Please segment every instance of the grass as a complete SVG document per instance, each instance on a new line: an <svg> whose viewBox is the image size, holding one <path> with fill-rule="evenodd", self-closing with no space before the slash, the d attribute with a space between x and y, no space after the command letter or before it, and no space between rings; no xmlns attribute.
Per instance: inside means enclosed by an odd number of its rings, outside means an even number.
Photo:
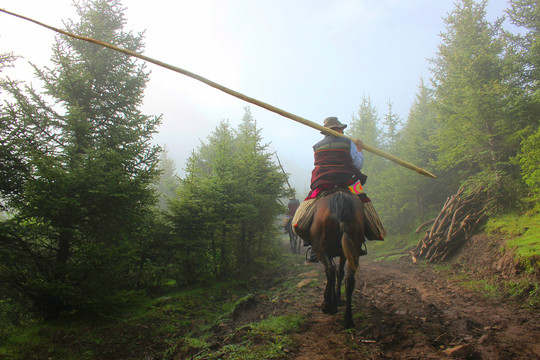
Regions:
<svg viewBox="0 0 540 360"><path fill-rule="evenodd" d="M388 261L401 259L405 256L409 256L408 252L414 248L419 243L419 238L417 234L412 233L407 235L388 235L384 241L367 241L368 255L375 260L388 260Z"/></svg>
<svg viewBox="0 0 540 360"><path fill-rule="evenodd" d="M146 342L156 347L156 351L167 350L179 345L190 347L197 347L195 340L180 341L177 334L183 334L186 339L192 338L197 339L210 327L233 310L236 296L246 291L245 284L237 281L227 281L204 287L179 291L155 298L148 297L139 299L137 303L119 313L112 319L97 319L81 317L65 318L55 322L38 323L13 329L5 336L4 341L0 346L0 358L15 359L21 358L32 359L52 358L57 359L91 359L111 356L117 353L126 358L141 344Z"/></svg>
<svg viewBox="0 0 540 360"><path fill-rule="evenodd" d="M540 284L537 282L526 280L515 282L504 282L504 288L509 297L513 299L520 299L524 301L528 307L536 307L540 305Z"/></svg>
<svg viewBox="0 0 540 360"><path fill-rule="evenodd" d="M461 283L463 286L477 292L481 293L485 297L494 299L503 297L496 283L492 283L492 282L484 279L478 280L467 280L463 279Z"/></svg>
<svg viewBox="0 0 540 360"><path fill-rule="evenodd" d="M249 325L253 331L264 332L270 332L278 335L282 335L287 334L291 332L299 330L304 321L303 317L299 315L288 315L284 316L271 316L266 319L261 321L257 323L253 323Z"/></svg>
<svg viewBox="0 0 540 360"><path fill-rule="evenodd" d="M240 327L227 336L232 340L216 349L215 340L211 340L216 327L230 319L235 309L240 309L262 295L278 301L284 296L297 294L299 257L285 253L279 254L275 261L265 262L266 270L280 274L264 277L254 272L249 281L219 281L207 286L170 291L164 294L140 297L137 302L108 318L98 318L75 316L48 323L31 322L15 327L0 326L0 359L55 359L59 360L113 358L134 359L142 358L145 354L161 359L191 358L196 359L276 359L285 357L287 349L295 346L290 334L298 330L305 319L296 315L272 317Z"/></svg>
<svg viewBox="0 0 540 360"><path fill-rule="evenodd" d="M130 358L130 353L135 353L139 345L147 342L159 351L169 352L180 345L195 348L196 341L179 341L176 334L185 334L187 339L194 334L198 336L232 310L235 302L234 295L241 291L245 291L242 283L230 281L202 288L179 291L156 298L141 298L137 303L117 314L114 319L97 319L85 317L71 317L48 323L36 323L30 326L22 326L10 332L0 347L0 358L15 359L41 359L45 358L64 359L91 359L115 356Z"/></svg>
<svg viewBox="0 0 540 360"><path fill-rule="evenodd" d="M236 329L235 333L231 336L236 337L238 341L224 346L214 351L208 349L197 354L193 359L240 359L247 360L251 359L255 360L260 359L282 359L287 358L287 353L289 349L295 346L294 342L289 335L294 332L299 330L304 321L303 317L299 315L285 315L283 316L271 316L266 319L246 325Z"/></svg>
<svg viewBox="0 0 540 360"><path fill-rule="evenodd" d="M488 297L506 298L524 305L535 307L540 305L540 285L536 279L540 274L540 203L526 212L513 212L491 217L485 227L485 232L489 235L498 235L508 239L500 252L510 252L514 254L514 259L517 269L527 275L522 280L504 281L494 277L489 279L471 280L474 274L461 274L462 278L457 278L464 286L479 292ZM396 260L408 256L408 252L416 246L420 239L420 235L411 233L403 236L390 234L384 242L368 242L368 251L371 257L376 260ZM452 264L447 262L435 264L420 261L417 266L428 266L436 271L452 276Z"/></svg>
<svg viewBox="0 0 540 360"><path fill-rule="evenodd" d="M486 226L486 232L492 234L501 234L510 239L506 243L506 248L501 251L513 251L515 255L515 260L525 272L533 274L540 274L540 204L537 204L534 208L524 213L513 212L496 217L489 220Z"/></svg>
<svg viewBox="0 0 540 360"><path fill-rule="evenodd" d="M291 335L303 324L304 318L291 315L272 317L237 328L227 335L229 341L216 348L210 340L211 328L231 315L233 311L254 296L249 284L241 281L223 281L209 286L170 292L158 297L142 297L114 317L105 319L84 317L70 317L51 323L28 322L23 326L7 328L0 325L0 359L56 359L60 360L110 358L141 358L141 349L151 348L153 358L168 359L182 358L205 359L277 359L286 358L288 349L296 347ZM488 233L501 234L510 239L502 251L513 251L524 272L539 274L540 205L525 214L514 213L492 218L486 227ZM496 279L475 280L465 277L461 280L467 286L490 297L499 296L521 299L534 307L540 304L539 284L533 281L501 282ZM284 252L264 265L270 268L281 267L281 278L265 285L264 293L269 299L294 298L298 293L296 286L299 280L297 276L298 256ZM384 242L372 241L367 243L370 256L378 260L390 260L406 256L408 250L417 245L420 237L414 233L404 237L390 236ZM439 271L449 270L449 264L441 264ZM360 314L355 314L355 320L364 321ZM429 266L420 262L418 266ZM316 282L309 286L317 286Z"/></svg>

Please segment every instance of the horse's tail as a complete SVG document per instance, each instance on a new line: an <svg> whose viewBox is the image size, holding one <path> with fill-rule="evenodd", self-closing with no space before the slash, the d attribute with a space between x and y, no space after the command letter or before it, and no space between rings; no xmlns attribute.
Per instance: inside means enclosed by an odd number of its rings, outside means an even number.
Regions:
<svg viewBox="0 0 540 360"><path fill-rule="evenodd" d="M358 261L359 255L349 233L348 223L352 220L355 214L355 206L352 197L341 192L337 192L329 201L329 209L331 214L337 219L342 235L341 243L344 255L349 265L354 272L356 272L358 265Z"/></svg>

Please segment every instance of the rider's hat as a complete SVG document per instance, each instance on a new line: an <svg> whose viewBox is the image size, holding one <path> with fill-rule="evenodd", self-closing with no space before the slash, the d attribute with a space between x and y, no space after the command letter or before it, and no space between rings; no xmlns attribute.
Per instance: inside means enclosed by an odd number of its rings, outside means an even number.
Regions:
<svg viewBox="0 0 540 360"><path fill-rule="evenodd" d="M347 125L340 122L337 117L327 117L324 121L323 126L332 129L343 129L347 127Z"/></svg>

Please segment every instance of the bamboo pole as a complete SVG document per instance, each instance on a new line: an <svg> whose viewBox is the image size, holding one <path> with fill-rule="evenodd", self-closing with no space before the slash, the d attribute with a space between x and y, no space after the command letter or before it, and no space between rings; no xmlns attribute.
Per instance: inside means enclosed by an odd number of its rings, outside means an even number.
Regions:
<svg viewBox="0 0 540 360"><path fill-rule="evenodd" d="M102 41L87 37L74 34L54 27L24 16L8 11L4 9L0 9L1 12L23 19L67 36L92 43L129 55L182 74L204 83L233 96L300 123L328 134L353 140L351 137L322 126L316 123L273 106L228 88L196 74L180 68L149 57ZM397 164L405 167L425 176L436 178L436 176L430 172L384 151L364 143L362 148L367 151L387 159Z"/></svg>

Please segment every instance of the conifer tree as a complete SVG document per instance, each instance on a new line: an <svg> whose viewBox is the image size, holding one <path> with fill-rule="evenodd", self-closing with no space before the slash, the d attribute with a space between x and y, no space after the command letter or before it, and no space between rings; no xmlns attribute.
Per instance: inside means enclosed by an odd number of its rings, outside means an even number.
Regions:
<svg viewBox="0 0 540 360"><path fill-rule="evenodd" d="M441 176L436 180L421 176L407 169L400 168L395 170L393 178L399 178L396 185L386 190L393 193L393 198L400 206L398 211L389 215L389 221L397 226L401 232L410 231L435 211L439 209L447 194L453 190L448 188L448 183L452 184L446 176ZM396 153L402 158L423 168L429 168L436 155L436 150L431 138L436 134L437 128L436 114L433 108L431 90L426 87L424 79L420 78L417 94L409 112L407 119L400 133L399 139L396 145Z"/></svg>
<svg viewBox="0 0 540 360"><path fill-rule="evenodd" d="M516 33L505 32L509 45L506 54L506 63L512 70L512 91L509 95L512 99L512 117L515 123L519 124L521 129L515 133L521 138L520 150L513 162L520 165L522 178L528 190L538 198L539 194L538 187L540 183L540 172L538 168L540 109L540 6L536 0L513 0L509 2L509 7L506 11L512 24L518 27L520 31Z"/></svg>
<svg viewBox="0 0 540 360"><path fill-rule="evenodd" d="M186 167L186 176L182 178L178 198L171 202L168 219L171 225L171 231L177 242L177 255L181 267L178 272L184 274L184 281L194 281L226 275L235 270L245 270L250 264L256 253L264 253L272 243L271 239L276 227L275 219L282 209L277 200L285 194L285 178L278 166L271 161L272 155L267 152L267 145L262 143L261 132L247 107L243 118L237 130L233 131L228 122L223 121L218 126L190 157Z"/></svg>
<svg viewBox="0 0 540 360"><path fill-rule="evenodd" d="M345 129L347 134L352 137L357 138L370 145L379 148L381 143L381 139L380 132L377 126L379 121L378 115L376 107L372 103L369 95L363 94L359 108L356 114L352 118L349 128ZM376 164L380 163L380 159L372 154L370 153L364 152L365 161L364 165L363 172L367 174L372 174L377 168Z"/></svg>
<svg viewBox="0 0 540 360"><path fill-rule="evenodd" d="M176 166L174 160L169 157L169 151L166 145L162 149L158 167L160 171L159 180L156 185L156 189L159 195L159 204L160 209L166 210L168 205L167 206L168 199L173 198L176 194L177 189L178 185L178 179L176 173Z"/></svg>
<svg viewBox="0 0 540 360"><path fill-rule="evenodd" d="M246 202L244 222L247 231L246 236L247 243L241 242L239 248L241 253L248 254L251 248L258 244L258 248L263 248L266 242L270 242L275 226L274 220L282 210L277 200L286 195L284 185L287 179L278 166L273 161L273 155L267 151L269 144L262 144L261 129L257 128L257 123L251 114L250 108L246 106L244 115L237 132L238 152L238 157L240 161L240 176L245 183L242 193Z"/></svg>
<svg viewBox="0 0 540 360"><path fill-rule="evenodd" d="M437 165L440 171L452 170L452 176L461 182L473 178L490 182L497 188L499 193L503 190L503 179L507 171L508 156L511 151L516 128L507 114L506 80L502 55L504 42L497 36L500 30L500 20L491 25L486 19L486 1L460 0L445 20L446 31L441 34L442 40L435 58L431 59L435 102L440 131L435 139L438 149Z"/></svg>
<svg viewBox="0 0 540 360"><path fill-rule="evenodd" d="M388 109L388 113L384 115L383 121L382 123L384 127L383 130L383 143L386 150L391 153L395 152L396 145L398 141L400 127L401 125L401 121L398 114L394 113L393 108L393 104L389 99L387 103Z"/></svg>
<svg viewBox="0 0 540 360"><path fill-rule="evenodd" d="M143 115L139 110L148 75L143 65L123 54L91 44L59 35L53 47L52 68L35 69L37 78L44 83L44 94L12 82L3 84L4 91L10 93L15 100L3 105L3 118L10 127L6 142L21 164L25 164L23 184L19 193L12 194L8 205L15 215L8 221L1 223L0 286L13 297L32 304L45 318L56 318L63 309L98 308L102 302L115 302L122 291L130 291L134 285L132 276L136 271L137 247L143 239L139 239L139 231L156 200L151 185L156 174L159 148L149 143L160 121L159 117ZM102 40L135 51L143 51L142 35L124 31L125 21L121 4L116 0L93 0L74 4L81 20L65 22L68 31Z"/></svg>
<svg viewBox="0 0 540 360"><path fill-rule="evenodd" d="M508 59L510 63L519 66L515 69L516 79L516 85L520 87L523 91L522 95L527 97L529 101L534 104L533 108L528 108L531 112L528 118L531 124L538 124L538 109L540 101L540 85L538 79L540 79L540 23L538 19L540 18L540 6L536 0L510 0L509 7L506 11L512 24L518 27L522 31L515 33L510 33L508 30L505 34L508 39L509 43Z"/></svg>

